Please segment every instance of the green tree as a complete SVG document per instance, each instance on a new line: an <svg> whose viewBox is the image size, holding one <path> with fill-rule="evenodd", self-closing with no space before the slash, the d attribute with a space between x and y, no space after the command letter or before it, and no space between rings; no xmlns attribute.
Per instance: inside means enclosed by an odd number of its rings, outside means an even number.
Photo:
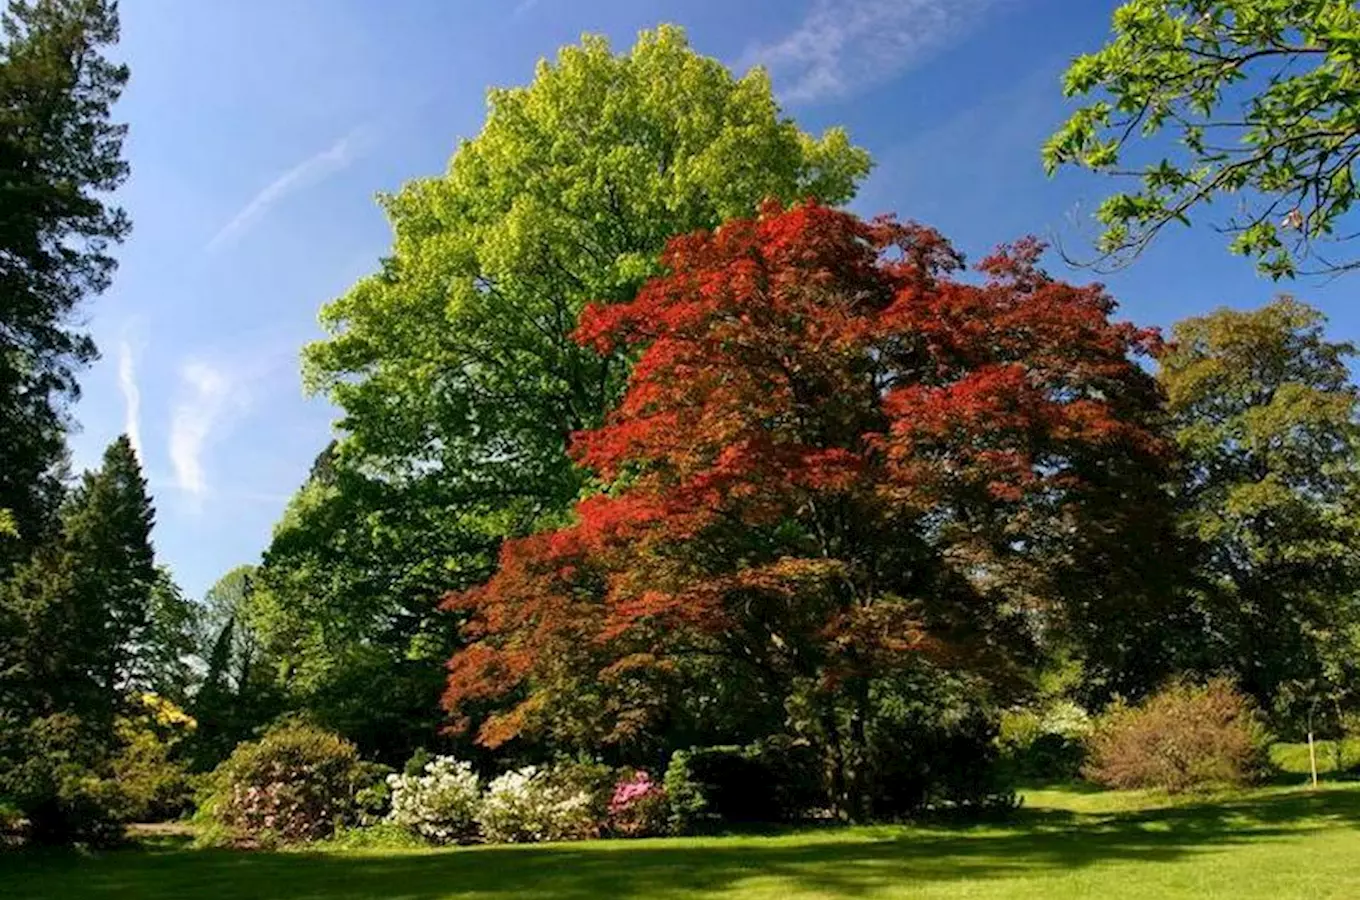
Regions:
<svg viewBox="0 0 1360 900"><path fill-rule="evenodd" d="M462 578L449 561L479 545L489 557L494 549L484 521L468 510L446 509L427 493L428 483L400 491L382 480L329 466L324 453L322 464L290 504L277 528L258 577L251 621L291 706L308 711L318 722L346 734L367 754L401 762L418 747L433 745L442 722L437 702L443 685L442 663L453 649L454 623L435 603L450 581ZM495 511L485 505L477 510L485 515Z"/></svg>
<svg viewBox="0 0 1360 900"><path fill-rule="evenodd" d="M86 473L62 507L60 536L39 549L32 560L19 568L4 598L18 624L15 653L32 710L44 714L69 712L110 727L125 690L137 684L139 653L149 642L152 601L159 579L150 542L154 514L137 459L125 435L108 446L100 469Z"/></svg>
<svg viewBox="0 0 1360 900"><path fill-rule="evenodd" d="M195 654L204 671L188 708L199 725L187 743L189 756L197 769L208 770L227 757L236 744L248 738L280 711L278 691L260 639L253 625L258 567L241 564L222 576L206 593L195 622Z"/></svg>
<svg viewBox="0 0 1360 900"><path fill-rule="evenodd" d="M78 394L75 371L95 357L95 346L72 318L81 300L107 288L114 265L108 249L124 237L130 225L122 210L108 206L102 197L125 180L128 169L121 156L125 127L110 122L110 109L127 81L127 67L106 60L102 50L117 41L119 26L115 0L12 0L0 20L0 272L0 446L0 508L9 509L24 542L14 542L16 555L0 544L0 564L11 563L44 538L61 493L53 470L64 458L65 404Z"/></svg>
<svg viewBox="0 0 1360 900"><path fill-rule="evenodd" d="M135 454L125 435L108 446L100 469L86 473L61 506L59 533L40 546L0 589L0 792L13 795L44 840L60 840L104 829L112 820L116 784L106 778L119 741L114 722L127 707L129 692L150 686L156 640L156 595L165 585L165 575L156 569L149 537L154 515Z"/></svg>
<svg viewBox="0 0 1360 900"><path fill-rule="evenodd" d="M1136 180L1139 187L1107 198L1095 214L1105 229L1098 243L1103 262L1119 264L1139 254L1167 224L1189 222L1190 216L1216 199L1230 200L1232 212L1220 226L1233 236L1231 250L1255 258L1261 270L1275 279L1309 271L1340 272L1360 266L1345 248L1357 231L1342 224L1357 199L1356 168L1360 153L1360 11L1351 0L1129 0L1114 13L1114 38L1098 52L1077 58L1066 73L1063 90L1069 96L1091 96L1046 143L1042 154L1049 173L1065 163ZM1131 144L1163 132L1173 139L1156 144L1145 159Z"/></svg>
<svg viewBox="0 0 1360 900"><path fill-rule="evenodd" d="M158 566L148 605L144 634L134 652L132 685L161 696L176 704L183 704L194 685L195 677L191 662L197 648L196 637L197 618L194 606L175 583L168 567Z"/></svg>
<svg viewBox="0 0 1360 900"><path fill-rule="evenodd" d="M1203 547L1200 564L1210 668L1227 666L1264 708L1280 710L1303 685L1309 695L1337 671L1338 653L1354 652L1338 643L1360 623L1355 599L1360 577L1354 550L1360 540L1360 432L1357 428L1357 394L1346 365L1355 348L1325 339L1322 314L1296 300L1281 298L1255 311L1221 310L1177 323L1172 344L1161 360L1160 380L1166 391L1185 470L1179 493L1185 537Z"/></svg>
<svg viewBox="0 0 1360 900"><path fill-rule="evenodd" d="M325 392L342 409L340 446L326 456L325 477L310 480L281 523L262 572L281 621L301 624L293 645L322 666L297 664L298 673L378 666L381 646L388 658L419 659L427 675L448 645L425 638L437 626L435 603L444 590L477 584L491 574L500 540L559 520L586 482L564 453L571 433L597 423L622 382L623 357L600 357L569 339L586 302L625 302L656 268L666 238L749 213L766 197L844 202L869 168L869 157L836 128L814 139L781 115L763 71L736 78L722 65L691 50L681 29L668 26L643 34L631 52L616 56L602 38L590 37L539 66L531 86L490 91L490 114L480 135L461 144L444 175L415 181L381 200L395 232L394 247L378 271L321 311L331 336L306 348L303 367L309 388ZM340 686L327 675L314 688Z"/></svg>

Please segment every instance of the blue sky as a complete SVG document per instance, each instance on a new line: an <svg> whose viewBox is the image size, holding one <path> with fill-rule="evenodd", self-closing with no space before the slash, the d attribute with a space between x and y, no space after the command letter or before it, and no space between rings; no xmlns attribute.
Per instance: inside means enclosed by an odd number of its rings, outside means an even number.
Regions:
<svg viewBox="0 0 1360 900"><path fill-rule="evenodd" d="M91 465L107 442L126 429L140 448L158 510L156 550L193 597L233 565L257 560L286 502L329 437L334 410L302 393L297 364L300 345L319 336L317 309L375 266L390 237L373 195L443 169L458 140L480 130L486 86L526 83L537 60L586 32L604 33L623 50L641 28L668 21L685 25L696 48L742 70L756 62L769 65L785 109L810 131L842 123L879 163L853 207L866 214L890 211L937 226L972 258L1023 234L1056 235L1078 249L1094 232L1084 221L1110 184L1078 174L1048 180L1039 165L1038 147L1064 116L1058 78L1070 57L1104 42L1114 0L308 0L238 0L216 3L122 0L123 56L132 66L132 82L116 114L132 128L126 148L134 173L119 197L135 223L113 288L87 309L104 358L86 373L73 446L77 466ZM1257 306L1278 291L1244 260L1230 256L1207 220L1191 230L1170 232L1133 267L1105 278L1129 319L1160 326L1220 305ZM1327 311L1337 338L1359 338L1352 280L1296 284L1292 292Z"/></svg>

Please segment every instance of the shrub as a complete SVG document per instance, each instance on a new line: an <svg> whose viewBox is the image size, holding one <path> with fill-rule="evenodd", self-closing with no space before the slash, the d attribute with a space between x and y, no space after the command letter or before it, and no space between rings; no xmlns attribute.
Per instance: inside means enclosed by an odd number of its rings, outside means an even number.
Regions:
<svg viewBox="0 0 1360 900"><path fill-rule="evenodd" d="M669 800L671 830L679 832L695 831L718 822L739 823L793 821L803 817L823 800L818 757L811 745L782 737L773 737L745 746L715 746L674 752L664 778L664 787Z"/></svg>
<svg viewBox="0 0 1360 900"><path fill-rule="evenodd" d="M1089 759L1083 773L1093 781L1112 788L1157 788L1172 792L1219 786L1236 786L1258 781L1267 773L1269 737L1252 702L1226 679L1218 678L1201 685L1178 680L1136 707L1118 701L1100 718L1088 742Z"/></svg>
<svg viewBox="0 0 1360 900"><path fill-rule="evenodd" d="M208 824L210 837L266 843L304 841L327 837L339 825L353 821L355 810L354 797L364 774L354 745L333 733L305 725L289 725L272 730L258 741L242 743L209 777L200 811Z"/></svg>
<svg viewBox="0 0 1360 900"><path fill-rule="evenodd" d="M666 792L663 786L654 781L646 771L639 770L617 781L610 799L607 811L610 830L615 834L626 837L639 837L659 835L667 832L669 816Z"/></svg>
<svg viewBox="0 0 1360 900"><path fill-rule="evenodd" d="M388 781L394 770L390 766L370 761L361 761L358 770L357 786L354 799L356 811L356 818L360 826L373 826L385 820L391 808L392 789Z"/></svg>
<svg viewBox="0 0 1360 900"><path fill-rule="evenodd" d="M33 720L5 735L0 760L9 761L0 768L0 789L21 818L25 838L40 845L77 843L104 847L120 840L127 814L127 797L112 775L108 761L109 747L79 717L69 714L58 714Z"/></svg>
<svg viewBox="0 0 1360 900"><path fill-rule="evenodd" d="M1011 811L1017 802L1001 763L996 740L998 730L997 717L986 701L985 689L966 677L924 665L917 669L874 680L871 685L868 760L874 784L872 813L876 818L893 819L928 811L973 814Z"/></svg>
<svg viewBox="0 0 1360 900"><path fill-rule="evenodd" d="M1094 726L1088 713L1072 701L1059 701L1037 709L1013 709L1001 714L997 742L1004 762L1014 777L1027 780L1068 781L1078 777L1085 758L1087 738Z"/></svg>
<svg viewBox="0 0 1360 900"><path fill-rule="evenodd" d="M124 794L125 802L123 813L128 821L157 821L179 817L192 808L193 784L191 776L181 763L171 758L171 746L151 730L128 731L125 745L113 762L114 776Z"/></svg>
<svg viewBox="0 0 1360 900"><path fill-rule="evenodd" d="M478 809L477 820L484 838L490 842L521 842L570 840L595 836L600 824L591 814L591 798L585 790L572 792L555 783L551 771L530 766L502 774L490 783Z"/></svg>
<svg viewBox="0 0 1360 900"><path fill-rule="evenodd" d="M587 812L593 824L592 834L598 834L606 825L609 814L609 805L620 777L620 771L609 765L583 757L562 759L552 764L548 770L548 779L554 787L565 795L585 794L588 799Z"/></svg>
<svg viewBox="0 0 1360 900"><path fill-rule="evenodd" d="M467 840L475 835L477 813L480 800L480 780L468 763L459 761L449 755L430 758L419 774L388 775L387 782L391 789L391 811L386 820L419 835L431 842L444 844Z"/></svg>

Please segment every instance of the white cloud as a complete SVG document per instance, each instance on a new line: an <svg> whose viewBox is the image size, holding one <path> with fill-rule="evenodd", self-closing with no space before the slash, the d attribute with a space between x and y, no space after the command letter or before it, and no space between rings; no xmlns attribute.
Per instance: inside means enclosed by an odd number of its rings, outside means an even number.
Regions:
<svg viewBox="0 0 1360 900"><path fill-rule="evenodd" d="M210 490L204 466L203 456L213 432L232 407L244 405L244 396L225 372L201 361L191 361L182 366L180 398L174 409L170 425L169 450L176 486L189 494L203 496Z"/></svg>
<svg viewBox="0 0 1360 900"><path fill-rule="evenodd" d="M140 427L140 392L136 379L134 353L127 340L121 340L119 346L118 373L119 387L124 399L125 409L125 422L124 429L134 450L139 458L143 458Z"/></svg>
<svg viewBox="0 0 1360 900"><path fill-rule="evenodd" d="M208 242L206 249L211 252L231 243L247 231L277 203L291 193L316 183L345 169L361 155L366 143L366 132L361 128L345 136L328 148L316 154L281 174L259 192L224 226Z"/></svg>
<svg viewBox="0 0 1360 900"><path fill-rule="evenodd" d="M810 12L796 30L772 44L756 46L746 54L746 64L763 64L768 68L783 99L790 102L809 102L840 96L886 80L921 63L978 24L985 13L1001 0L816 0Z"/></svg>
<svg viewBox="0 0 1360 900"><path fill-rule="evenodd" d="M518 18L526 14L538 5L539 0L521 0L514 8L512 14L512 18Z"/></svg>

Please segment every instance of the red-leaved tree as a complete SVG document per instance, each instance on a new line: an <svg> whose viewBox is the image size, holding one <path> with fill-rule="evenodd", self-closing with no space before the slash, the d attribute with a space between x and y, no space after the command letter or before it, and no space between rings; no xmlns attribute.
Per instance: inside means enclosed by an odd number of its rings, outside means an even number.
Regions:
<svg viewBox="0 0 1360 900"><path fill-rule="evenodd" d="M980 284L960 281L961 258L936 231L886 218L869 222L813 203L786 210L770 204L757 217L674 239L662 259L666 270L627 304L587 308L576 338L607 353L630 347L637 356L624 398L602 427L576 435L571 451L606 487L577 505L574 525L506 543L497 575L485 586L448 598L449 607L466 612L468 645L451 660L445 704L460 726L477 725L484 745L546 732L582 743L628 739L661 719L713 664L749 673L744 691L809 710L828 761L830 797L848 816L867 815L873 777L863 766L871 680L924 658L940 665L996 672L1019 625L1053 627L1128 606L1158 519L1168 448L1159 431L1160 398L1153 380L1135 361L1157 349L1157 334L1109 319L1114 303L1098 286L1076 287L1052 280L1035 267L1041 246L1025 241L982 261Z"/></svg>

